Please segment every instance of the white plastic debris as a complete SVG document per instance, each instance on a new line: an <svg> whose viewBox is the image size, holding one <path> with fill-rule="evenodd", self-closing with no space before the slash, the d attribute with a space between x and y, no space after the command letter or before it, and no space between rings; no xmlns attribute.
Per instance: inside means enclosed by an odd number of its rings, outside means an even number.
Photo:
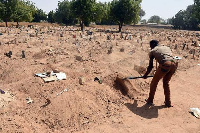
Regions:
<svg viewBox="0 0 200 133"><path fill-rule="evenodd" d="M56 76L58 80L65 80L66 78L66 74L62 72L58 73L55 73Z"/></svg>
<svg viewBox="0 0 200 133"><path fill-rule="evenodd" d="M199 66L200 66L200 64L196 64Z"/></svg>
<svg viewBox="0 0 200 133"><path fill-rule="evenodd" d="M196 108L190 108L190 112L193 113L193 114L195 117L200 118L200 109Z"/></svg>
<svg viewBox="0 0 200 133"><path fill-rule="evenodd" d="M27 104L33 103L33 100L29 97L27 97L26 100L27 100Z"/></svg>
<svg viewBox="0 0 200 133"><path fill-rule="evenodd" d="M45 82L49 82L59 80L65 80L66 78L66 74L62 72L56 72L56 73L52 71L51 72L39 73L35 74L35 76L41 77L44 81Z"/></svg>
<svg viewBox="0 0 200 133"><path fill-rule="evenodd" d="M57 96L61 95L63 93L68 91L67 87L66 89L65 89L59 93L57 93Z"/></svg>

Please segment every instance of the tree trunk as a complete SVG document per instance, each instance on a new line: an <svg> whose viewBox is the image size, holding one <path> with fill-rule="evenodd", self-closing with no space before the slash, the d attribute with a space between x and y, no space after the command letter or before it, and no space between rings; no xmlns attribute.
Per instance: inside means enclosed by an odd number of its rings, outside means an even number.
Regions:
<svg viewBox="0 0 200 133"><path fill-rule="evenodd" d="M81 30L83 33L84 29L84 25L83 21L80 21Z"/></svg>
<svg viewBox="0 0 200 133"><path fill-rule="evenodd" d="M19 22L17 20L17 24L16 28L19 28Z"/></svg>
<svg viewBox="0 0 200 133"><path fill-rule="evenodd" d="M8 23L9 22L5 21L6 27L8 27Z"/></svg>
<svg viewBox="0 0 200 133"><path fill-rule="evenodd" d="M119 23L119 32L121 32L122 27L123 23Z"/></svg>

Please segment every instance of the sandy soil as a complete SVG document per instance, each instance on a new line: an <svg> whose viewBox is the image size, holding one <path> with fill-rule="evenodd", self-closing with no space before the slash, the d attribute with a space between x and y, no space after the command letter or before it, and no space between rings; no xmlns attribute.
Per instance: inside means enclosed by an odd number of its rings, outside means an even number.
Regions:
<svg viewBox="0 0 200 133"><path fill-rule="evenodd" d="M199 48L200 37L196 36L197 32L191 31L176 31L174 30L127 26L123 27L123 38L120 38L121 34L116 32L118 26L99 26L87 27L85 32L80 32L78 27L66 27L44 26L40 25L33 28L23 27L18 29L14 28L5 28L1 27L0 32L4 35L0 35L0 58L1 62L0 67L0 89L6 92L5 94L0 94L0 132L5 133L23 132L24 133L47 133L51 132L60 133L150 133L179 133L200 133L200 119L198 119L189 112L191 107L200 108L200 86L199 82L200 72ZM144 99L148 97L149 89L151 78L145 79L136 79L130 80L133 87L129 91L128 95L124 95L114 83L117 74L124 76L141 76L148 64L149 41L156 38L159 42L172 48L174 55L183 58L179 62L179 67L176 73L170 82L172 103L175 107L169 108L164 107L164 94L162 86L162 81L159 83L155 97L155 106L149 106L145 104ZM49 72L55 70L63 72L67 75L67 79L45 83L42 78L34 76L37 73ZM95 77L102 80L102 85L98 81L94 81ZM31 103L27 104L27 97L34 101ZM11 58L7 57L10 50L12 53ZM22 58L22 51L25 51L25 58ZM88 36L87 31L94 32ZM187 44L183 50L183 43ZM62 94L56 95L66 89ZM130 35L131 39L127 40Z"/></svg>

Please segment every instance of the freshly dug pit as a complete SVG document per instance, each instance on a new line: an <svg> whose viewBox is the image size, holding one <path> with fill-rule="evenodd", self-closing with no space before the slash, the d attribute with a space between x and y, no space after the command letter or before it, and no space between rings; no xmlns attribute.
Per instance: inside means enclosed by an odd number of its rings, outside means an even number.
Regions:
<svg viewBox="0 0 200 133"><path fill-rule="evenodd" d="M131 80L127 80L123 79L125 78L125 76L119 75L117 75L114 82L114 85L113 85L115 89L120 90L123 95L127 96L132 99L136 98L136 97L139 93L136 88L134 84L131 82L129 81Z"/></svg>

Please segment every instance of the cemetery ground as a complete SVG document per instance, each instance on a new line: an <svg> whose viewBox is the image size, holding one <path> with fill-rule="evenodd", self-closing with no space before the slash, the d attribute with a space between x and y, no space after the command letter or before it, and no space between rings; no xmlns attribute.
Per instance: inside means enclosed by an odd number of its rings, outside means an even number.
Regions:
<svg viewBox="0 0 200 133"><path fill-rule="evenodd" d="M7 132L12 133L16 132L45 133L49 132L62 133L143 133L151 132L154 133L200 133L200 120L190 113L190 108L200 108L200 36L198 31L187 31L147 27L123 26L122 33L118 33L118 26L103 26L93 25L89 27L83 32L80 31L80 27L74 26L63 27L56 25L28 24L24 23L20 28L9 27L11 28L0 27L0 61L0 87L1 91L0 96L0 132L5 133ZM135 77L142 76L148 65L149 41L153 39L159 40L160 44L168 46L172 49L174 56L180 57L178 69L170 82L172 104L175 106L167 109L164 105L164 92L161 79L158 85L153 106L146 105L145 100L148 96L150 83L152 78L144 79L135 79L129 80L132 86L127 95L123 94L119 87L115 85L116 76L119 74L125 77L131 76ZM63 79L54 76L61 72L65 74ZM40 74L48 79L42 78L35 74ZM154 71L157 65L154 61Z"/></svg>

